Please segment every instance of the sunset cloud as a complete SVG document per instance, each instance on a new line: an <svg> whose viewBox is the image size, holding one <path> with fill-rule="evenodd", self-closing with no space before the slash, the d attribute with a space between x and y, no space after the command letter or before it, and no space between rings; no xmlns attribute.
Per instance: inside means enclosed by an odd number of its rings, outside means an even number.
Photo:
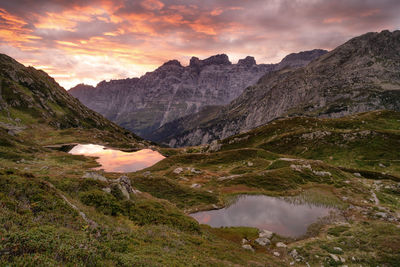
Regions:
<svg viewBox="0 0 400 267"><path fill-rule="evenodd" d="M259 63L275 63L288 53L317 48L331 49L352 37L369 31L394 30L400 28L400 2L396 0L375 1L371 0L268 0L205 0L201 1L189 0L67 0L15 0L0 2L0 52L10 55L23 63L44 69L67 89L81 82L95 84L103 79L122 78L138 76L154 69L167 60L177 59L186 65L192 55L202 58L219 53L227 53L233 62L248 55L254 55Z"/></svg>

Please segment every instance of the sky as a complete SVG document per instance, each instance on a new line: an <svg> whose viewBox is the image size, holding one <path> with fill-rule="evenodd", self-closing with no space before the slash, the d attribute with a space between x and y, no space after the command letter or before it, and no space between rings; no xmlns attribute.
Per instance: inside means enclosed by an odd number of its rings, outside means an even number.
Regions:
<svg viewBox="0 0 400 267"><path fill-rule="evenodd" d="M392 31L400 28L400 0L187 0L0 0L0 52L9 55L22 63L45 71L67 89L81 83L94 85L103 80L137 77L155 69L167 60L176 59L186 66L193 55L203 59L216 54L226 53L233 63L249 55L254 56L258 63L276 63L289 53L319 48L330 50L351 38L369 32L387 29Z"/></svg>

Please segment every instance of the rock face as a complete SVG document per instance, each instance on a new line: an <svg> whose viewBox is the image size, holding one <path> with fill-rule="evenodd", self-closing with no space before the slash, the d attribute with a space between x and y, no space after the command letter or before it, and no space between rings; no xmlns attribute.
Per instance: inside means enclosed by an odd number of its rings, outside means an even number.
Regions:
<svg viewBox="0 0 400 267"><path fill-rule="evenodd" d="M325 53L325 50L314 50L290 55L278 64L263 64L257 65L254 57L247 57L241 60L236 64L231 63L227 55L216 55L203 60L193 57L190 61L190 65L185 67L181 65L179 61L175 60L168 61L156 70L148 73L140 78L113 80L109 82L102 81L95 87L80 84L68 91L80 100L83 104L123 127L132 131L145 138L152 139L152 132L165 124L181 117L199 112L204 106L226 105L239 96L245 88L256 83L265 73L288 66L297 66L306 64L313 59Z"/></svg>
<svg viewBox="0 0 400 267"><path fill-rule="evenodd" d="M400 110L400 31L384 31L380 33L368 33L352 39L304 67L294 69L286 68L264 75L255 86L248 87L243 94L226 106L203 110L199 114L190 115L165 125L155 133L155 141L167 143L172 146L181 146L205 144L217 139L225 138L232 135L249 130L277 118L286 116L303 115L326 117L338 117L354 113L381 109ZM296 58L296 62L302 62L295 56L288 56Z"/></svg>

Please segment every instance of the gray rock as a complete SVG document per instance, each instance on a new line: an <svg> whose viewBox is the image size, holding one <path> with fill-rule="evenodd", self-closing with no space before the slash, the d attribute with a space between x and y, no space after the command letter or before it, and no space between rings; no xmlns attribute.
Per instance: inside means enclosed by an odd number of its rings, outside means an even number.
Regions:
<svg viewBox="0 0 400 267"><path fill-rule="evenodd" d="M220 150L222 145L217 142L219 141L215 140L211 142L209 146L207 151L210 152L216 152Z"/></svg>
<svg viewBox="0 0 400 267"><path fill-rule="evenodd" d="M261 230L259 233L259 237L265 237L269 239L273 236L273 232L269 231L264 229L265 230Z"/></svg>
<svg viewBox="0 0 400 267"><path fill-rule="evenodd" d="M174 169L173 173L176 174L181 174L179 173L183 172L183 168L179 167L175 169Z"/></svg>
<svg viewBox="0 0 400 267"><path fill-rule="evenodd" d="M281 256L280 255L280 253L275 251L274 253L273 251L273 255L277 257Z"/></svg>
<svg viewBox="0 0 400 267"><path fill-rule="evenodd" d="M339 247L333 247L334 250L341 252L343 252L343 249Z"/></svg>
<svg viewBox="0 0 400 267"><path fill-rule="evenodd" d="M299 257L299 255L296 249L293 249L289 254L291 257L295 259Z"/></svg>
<svg viewBox="0 0 400 267"><path fill-rule="evenodd" d="M106 182L108 181L108 179L101 175L95 172L86 172L83 176L82 178L97 180L99 181Z"/></svg>
<svg viewBox="0 0 400 267"><path fill-rule="evenodd" d="M271 242L270 241L267 237L260 237L256 239L255 238L255 242L262 246L265 246L270 245Z"/></svg>
<svg viewBox="0 0 400 267"><path fill-rule="evenodd" d="M190 169L191 173L197 174L201 174L202 172L203 171L193 168Z"/></svg>
<svg viewBox="0 0 400 267"><path fill-rule="evenodd" d="M189 187L194 188L201 188L201 185L196 183L194 184L193 184Z"/></svg>
<svg viewBox="0 0 400 267"><path fill-rule="evenodd" d="M247 250L253 251L254 253L254 250L251 245L247 244L243 244L245 245L242 245L242 249L243 248Z"/></svg>
<svg viewBox="0 0 400 267"><path fill-rule="evenodd" d="M125 198L130 199L130 193L128 191L126 187L120 184L118 184L118 187L122 193L125 197Z"/></svg>
<svg viewBox="0 0 400 267"><path fill-rule="evenodd" d="M107 188L109 187L105 188L102 188L103 191L107 193L111 193L111 188Z"/></svg>
<svg viewBox="0 0 400 267"><path fill-rule="evenodd" d="M232 175L228 176L225 176L217 178L217 182L218 181L233 180L234 179L241 176L242 175Z"/></svg>
<svg viewBox="0 0 400 267"><path fill-rule="evenodd" d="M282 248L286 248L288 246L282 242L278 242L277 244L276 242L276 247Z"/></svg>

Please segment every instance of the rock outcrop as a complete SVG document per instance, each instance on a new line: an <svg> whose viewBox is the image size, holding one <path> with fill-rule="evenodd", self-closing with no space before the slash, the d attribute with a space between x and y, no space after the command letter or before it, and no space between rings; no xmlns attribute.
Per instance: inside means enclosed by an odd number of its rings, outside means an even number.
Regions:
<svg viewBox="0 0 400 267"><path fill-rule="evenodd" d="M226 106L217 108L202 110L199 114L190 115L165 125L155 133L155 141L167 143L172 146L183 146L204 144L255 128L279 117L302 115L326 117L338 117L354 113L381 109L400 110L400 31L383 31L379 33L368 33L352 39L304 67L298 68L284 68L278 71L268 73L262 77L256 85L248 87L243 94ZM303 61L296 56L289 56L295 58L297 63ZM284 59L281 64L286 64Z"/></svg>
<svg viewBox="0 0 400 267"><path fill-rule="evenodd" d="M205 106L226 105L239 96L245 88L256 83L265 73L288 66L297 66L306 64L313 59L325 53L325 50L314 50L290 55L278 64L256 64L254 57L249 57L239 60L238 64L232 64L227 55L223 54L213 56L203 60L193 57L190 61L189 66L183 67L179 61L175 60L168 61L154 71L150 72L139 78L105 81L101 82L95 87L84 85L78 85L68 91L80 100L83 104L123 127L145 138L152 139L152 133L161 126L178 118L198 112Z"/></svg>

